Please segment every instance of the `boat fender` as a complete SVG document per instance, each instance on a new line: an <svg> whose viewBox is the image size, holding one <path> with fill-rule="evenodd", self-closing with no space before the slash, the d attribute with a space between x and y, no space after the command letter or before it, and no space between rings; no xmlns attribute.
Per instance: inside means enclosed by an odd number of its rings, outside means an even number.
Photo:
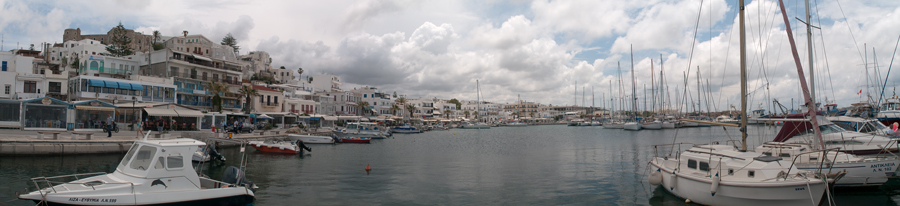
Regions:
<svg viewBox="0 0 900 206"><path fill-rule="evenodd" d="M674 189L677 185L677 174L676 176L675 171L673 171L670 175L669 182L668 186L670 187L670 191L674 191Z"/></svg>
<svg viewBox="0 0 900 206"><path fill-rule="evenodd" d="M711 195L714 196L715 196L716 193L719 186L720 181L720 177L718 173L717 172L713 178L712 177L711 191Z"/></svg>
<svg viewBox="0 0 900 206"><path fill-rule="evenodd" d="M650 173L648 179L650 184L655 185L660 185L658 184L662 183L662 175L659 169L656 170Z"/></svg>

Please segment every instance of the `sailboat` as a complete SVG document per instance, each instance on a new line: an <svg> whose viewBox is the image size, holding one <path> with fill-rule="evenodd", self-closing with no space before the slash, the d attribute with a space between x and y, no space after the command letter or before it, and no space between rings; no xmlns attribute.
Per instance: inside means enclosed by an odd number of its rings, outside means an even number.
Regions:
<svg viewBox="0 0 900 206"><path fill-rule="evenodd" d="M746 132L747 118L741 118L740 130L742 135L741 149L728 145L694 145L673 158L665 157L657 157L650 161L652 171L649 176L650 184L662 185L666 191L699 204L710 205L800 205L819 205L828 184L821 175L808 171L800 171L790 162L777 157L746 151ZM746 47L744 23L744 9L739 10L741 75L741 116L746 117L747 100L746 59ZM805 81L800 80L806 99L809 99ZM787 22L787 17L781 2L782 16ZM790 37L790 27L786 26L788 34L792 45L794 40ZM673 150L682 144L670 144ZM740 7L743 8L744 0L739 0ZM801 80L803 71L799 71Z"/></svg>
<svg viewBox="0 0 900 206"><path fill-rule="evenodd" d="M486 124L487 123L479 122L478 119L477 119L481 109L480 106L480 96L479 94L480 92L478 80L476 80L476 107L475 118L476 116L475 122L466 122L459 126L460 129L490 129L490 125Z"/></svg>
<svg viewBox="0 0 900 206"><path fill-rule="evenodd" d="M634 68L633 53L631 58L632 64L632 73L631 71L632 79L632 86L633 90L631 99L632 101L632 116L629 122L624 123L623 128L623 129L628 130L636 131L642 129L642 125L641 123L637 121L636 116L635 116L637 112L636 105L636 94L635 90L636 90L634 75Z"/></svg>

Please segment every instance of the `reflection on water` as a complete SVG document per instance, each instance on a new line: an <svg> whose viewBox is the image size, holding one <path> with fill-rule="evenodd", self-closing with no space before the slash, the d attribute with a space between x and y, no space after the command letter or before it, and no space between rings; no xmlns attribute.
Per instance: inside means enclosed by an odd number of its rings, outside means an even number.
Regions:
<svg viewBox="0 0 900 206"><path fill-rule="evenodd" d="M487 130L458 130L436 131L419 134L397 134L391 139L375 140L370 144L307 145L312 148L311 154L297 155L262 153L248 147L245 158L249 163L246 175L260 187L256 194L257 205L292 205L303 204L326 205L581 205L681 205L685 202L660 188L646 183L647 163L655 154L652 145L679 142L708 143L714 141L738 140L741 136L734 128L724 132L721 127L712 127L680 129L676 140L674 130L639 131L609 130L598 127L571 127L554 125L507 128L494 128ZM10 201L16 191L33 190L33 186L28 179L32 177L91 172L112 172L123 154L42 157L0 157L0 203ZM864 192L838 192L837 204L895 205L896 188L885 188ZM200 165L204 174L220 180L226 166L237 166L242 158L238 148L225 148L219 150L229 160L224 163L211 163ZM777 130L765 127L752 127L749 141L752 146L772 138ZM13 205L34 205L26 201L12 201ZM372 170L367 176L365 165L370 165Z"/></svg>

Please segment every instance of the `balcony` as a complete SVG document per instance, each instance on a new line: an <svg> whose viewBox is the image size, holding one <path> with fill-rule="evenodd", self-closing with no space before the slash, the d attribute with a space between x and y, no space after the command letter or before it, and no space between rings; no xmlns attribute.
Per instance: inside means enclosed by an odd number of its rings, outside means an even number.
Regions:
<svg viewBox="0 0 900 206"><path fill-rule="evenodd" d="M227 104L223 103L222 106L224 108L235 108L240 109L241 107L241 105L237 104Z"/></svg>
<svg viewBox="0 0 900 206"><path fill-rule="evenodd" d="M211 106L211 102L199 101L180 100L179 99L178 104L192 106L203 106L207 107Z"/></svg>

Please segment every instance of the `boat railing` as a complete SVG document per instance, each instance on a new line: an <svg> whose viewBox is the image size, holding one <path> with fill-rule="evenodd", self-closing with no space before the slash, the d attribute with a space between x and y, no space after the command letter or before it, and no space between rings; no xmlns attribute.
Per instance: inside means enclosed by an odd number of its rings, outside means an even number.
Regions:
<svg viewBox="0 0 900 206"><path fill-rule="evenodd" d="M825 164L825 162L829 161L828 157L827 156L829 151L837 151L841 148L831 148L829 149L813 151L812 151L800 153L793 155L791 166L785 175L785 179L787 176L795 166L798 158L805 154L809 154L822 152L822 159L818 168L817 169L816 174L822 174L822 169ZM838 152L835 152L835 157L831 159L831 163L828 163L827 166L829 169L828 173L831 173L831 170L834 165L833 162L837 158Z"/></svg>
<svg viewBox="0 0 900 206"><path fill-rule="evenodd" d="M65 175L48 177L42 177L30 178L38 191L42 191L41 184L42 186L45 182L47 186L53 193L57 193L55 186L67 184L75 184L89 186L94 190L96 190L95 186L100 184L82 183L73 183L61 181L52 181L56 179L73 178L73 177L77 180L87 176L91 177L99 175L104 175L109 173L103 172L96 172L92 173L85 173ZM134 191L134 184L131 182L124 183L114 182L111 183L107 182L102 182L101 184L131 184L132 194Z"/></svg>
<svg viewBox="0 0 900 206"><path fill-rule="evenodd" d="M689 145L691 146L687 148L691 148L692 147L696 144L692 143L684 142L679 142L681 143L663 144L653 145L655 157L660 157L659 152L660 146L664 146L663 150L666 147L669 147L669 152L671 152L665 156L667 157L672 154L673 151L682 151L681 146L682 145ZM677 155L681 153L675 153Z"/></svg>

